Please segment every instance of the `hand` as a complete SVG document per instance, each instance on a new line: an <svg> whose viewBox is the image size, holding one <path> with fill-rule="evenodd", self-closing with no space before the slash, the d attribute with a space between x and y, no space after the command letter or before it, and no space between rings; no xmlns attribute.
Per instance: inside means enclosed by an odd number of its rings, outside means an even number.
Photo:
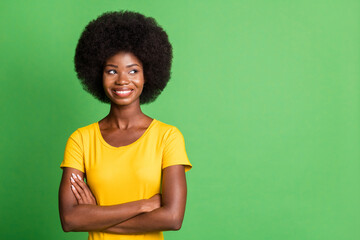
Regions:
<svg viewBox="0 0 360 240"><path fill-rule="evenodd" d="M71 181L72 185L71 184L72 191L74 194L77 200L78 204L86 204L97 205L96 200L88 186L81 178L79 175L74 175L76 174L72 173Z"/></svg>
<svg viewBox="0 0 360 240"><path fill-rule="evenodd" d="M158 208L160 208L161 204L161 194L155 194L155 195L151 197L152 198L146 200L145 210L146 212L150 212Z"/></svg>

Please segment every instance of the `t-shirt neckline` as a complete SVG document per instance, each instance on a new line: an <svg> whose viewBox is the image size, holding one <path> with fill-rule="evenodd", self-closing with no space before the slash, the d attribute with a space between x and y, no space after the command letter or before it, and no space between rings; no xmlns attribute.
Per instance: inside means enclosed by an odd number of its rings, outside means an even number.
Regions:
<svg viewBox="0 0 360 240"><path fill-rule="evenodd" d="M117 147L113 146L106 142L101 133L99 125L99 121L98 121L95 123L98 137L103 144L108 147L114 149L123 149L132 146L141 141L150 130L154 124L157 120L154 118L143 134L136 140L133 142L127 145Z"/></svg>

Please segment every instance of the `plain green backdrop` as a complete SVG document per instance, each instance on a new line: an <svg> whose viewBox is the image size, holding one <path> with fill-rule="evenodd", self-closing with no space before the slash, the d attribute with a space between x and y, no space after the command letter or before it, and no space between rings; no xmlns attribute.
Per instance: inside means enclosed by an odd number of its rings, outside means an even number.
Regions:
<svg viewBox="0 0 360 240"><path fill-rule="evenodd" d="M28 1L1 1L0 6L1 43L0 70L1 129L0 206L0 239L87 239L87 233L64 233L61 228L58 211L58 188L62 172L59 166L62 161L66 140L73 131L103 118L109 112L109 105L100 103L82 89L74 71L73 57L78 38L88 22L104 12L123 9L137 11L155 18L167 32L174 49L172 77L166 89L154 103L142 107L145 114L164 122L178 127L184 135L188 156L194 168L187 173L188 199L184 222L181 231L164 233L167 240L196 239L296 240L312 239L345 240L360 239L360 127L360 85L360 2L356 0L321 1L317 0L287 1L283 0L221 1L107 1L37 1Z"/></svg>

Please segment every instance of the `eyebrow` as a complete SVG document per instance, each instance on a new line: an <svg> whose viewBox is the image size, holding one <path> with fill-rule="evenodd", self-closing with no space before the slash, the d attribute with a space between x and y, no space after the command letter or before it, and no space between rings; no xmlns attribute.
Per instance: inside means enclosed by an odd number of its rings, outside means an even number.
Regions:
<svg viewBox="0 0 360 240"><path fill-rule="evenodd" d="M116 68L118 68L118 66L113 64L107 64L104 66L110 66ZM141 67L137 64L129 64L131 65L126 65L127 69L129 67L135 66L137 66Z"/></svg>

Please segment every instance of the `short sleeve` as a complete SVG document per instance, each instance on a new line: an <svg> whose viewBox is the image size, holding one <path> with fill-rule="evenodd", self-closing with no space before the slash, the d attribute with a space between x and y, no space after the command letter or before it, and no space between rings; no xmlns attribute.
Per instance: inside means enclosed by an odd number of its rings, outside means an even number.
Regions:
<svg viewBox="0 0 360 240"><path fill-rule="evenodd" d="M67 167L69 167L77 169L83 172L85 172L84 161L83 146L81 134L77 129L76 131L72 133L68 139L65 147L64 158L60 166L60 168Z"/></svg>
<svg viewBox="0 0 360 240"><path fill-rule="evenodd" d="M165 137L165 143L162 162L162 169L163 169L169 166L176 165L184 165L185 167L185 172L191 169L192 167L191 163L189 161L186 151L184 138L181 132L175 127L173 127L167 134Z"/></svg>

